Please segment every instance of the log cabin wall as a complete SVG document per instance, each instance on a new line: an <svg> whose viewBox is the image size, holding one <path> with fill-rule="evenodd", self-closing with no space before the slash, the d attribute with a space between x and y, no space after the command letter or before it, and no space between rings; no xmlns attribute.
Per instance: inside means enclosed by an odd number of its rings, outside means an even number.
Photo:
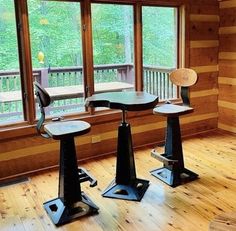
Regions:
<svg viewBox="0 0 236 231"><path fill-rule="evenodd" d="M219 42L218 38L219 20L219 10L218 1L214 0L199 0L197 1L191 0L189 6L189 66L195 70L198 74L198 81L196 85L191 88L191 105L195 108L195 112L191 116L191 126L194 126L194 119L199 120L201 125L199 128L197 124L195 124L196 132L205 130L202 126L205 122L206 126L206 130L217 126L218 112L217 104L218 94L218 87L217 83L218 73L218 56Z"/></svg>
<svg viewBox="0 0 236 231"><path fill-rule="evenodd" d="M195 108L195 112L189 115L181 117L181 123L182 135L189 135L217 128L218 114L217 102L218 92L217 77L218 79L218 55L219 43L218 39L219 19L219 5L217 0L190 0L186 5L186 58L186 64L197 71L199 78L198 83L191 90L191 104ZM26 131L17 133L9 131L7 137L0 137L0 180L1 180L49 168L58 165L58 159L59 143L51 139L44 139L36 135L33 127ZM78 157L80 160L108 154L114 153L116 149L117 127L120 123L121 115L115 112L104 116L96 115L94 116L86 116L82 118L91 123L92 128L90 133L81 137L76 138L77 150ZM164 140L165 127L166 122L164 117L153 115L151 110L147 112L133 112L128 114L128 120L131 124L134 148L150 144L155 148L155 144Z"/></svg>
<svg viewBox="0 0 236 231"><path fill-rule="evenodd" d="M229 1L220 1L220 17L219 40L219 77L218 81L219 87L219 101L218 99L219 116L218 127L225 130L236 133L236 1L233 0Z"/></svg>

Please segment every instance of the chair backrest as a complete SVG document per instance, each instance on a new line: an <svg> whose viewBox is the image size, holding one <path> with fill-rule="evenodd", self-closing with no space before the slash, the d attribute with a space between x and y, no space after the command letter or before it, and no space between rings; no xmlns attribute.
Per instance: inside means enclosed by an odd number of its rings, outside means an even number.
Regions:
<svg viewBox="0 0 236 231"><path fill-rule="evenodd" d="M43 108L49 106L51 102L51 99L48 93L38 82L34 82L35 88L35 94L38 100L38 102L41 108L42 106Z"/></svg>
<svg viewBox="0 0 236 231"><path fill-rule="evenodd" d="M193 69L185 68L180 68L175 70L170 73L170 79L175 85L183 87L188 87L194 85L197 81L197 74Z"/></svg>
<svg viewBox="0 0 236 231"><path fill-rule="evenodd" d="M181 97L183 101L183 105L189 106L190 105L189 92L189 87L193 85L197 82L198 77L196 72L192 69L186 68L180 68L175 70L170 73L170 79L172 82L174 84L180 87L181 89L180 88Z"/></svg>
<svg viewBox="0 0 236 231"><path fill-rule="evenodd" d="M35 94L37 98L38 103L40 108L41 115L40 119L39 119L36 127L38 134L39 134L46 138L49 138L48 134L46 133L41 132L41 129L43 124L45 120L45 112L44 108L50 105L51 101L51 99L48 93L38 82L34 82L35 90Z"/></svg>

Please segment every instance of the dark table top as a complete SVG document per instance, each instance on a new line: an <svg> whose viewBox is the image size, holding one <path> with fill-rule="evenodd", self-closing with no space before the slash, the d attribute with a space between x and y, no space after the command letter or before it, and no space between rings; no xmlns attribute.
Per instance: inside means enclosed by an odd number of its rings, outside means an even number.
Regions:
<svg viewBox="0 0 236 231"><path fill-rule="evenodd" d="M105 93L95 94L90 97L89 96L86 100L86 106L95 107L107 107L111 109L118 109L130 111L138 111L150 109L155 107L158 102L158 96L152 95L148 93L144 92L130 91L126 91L128 92L111 92Z"/></svg>

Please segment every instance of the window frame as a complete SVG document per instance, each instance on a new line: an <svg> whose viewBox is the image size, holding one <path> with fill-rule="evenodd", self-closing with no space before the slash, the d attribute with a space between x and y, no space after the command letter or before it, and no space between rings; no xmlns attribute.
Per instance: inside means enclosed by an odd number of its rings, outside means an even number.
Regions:
<svg viewBox="0 0 236 231"><path fill-rule="evenodd" d="M94 92L94 78L93 62L92 31L91 8L92 3L124 4L133 5L134 25L134 51L135 85L135 90L139 91L143 91L143 82L142 37L142 6L163 6L176 7L178 14L178 38L177 53L178 51L177 66L179 67L188 66L189 54L189 43L188 34L186 33L188 6L185 0L179 1L178 0L172 1L158 1L149 0L145 1L125 0L105 0L101 1L97 0L48 0L51 1L80 2L81 10L81 22L83 26L82 34L84 85L84 89L85 97L90 97ZM29 32L28 11L27 2L30 0L14 0L15 8L19 57L22 91L23 111L25 121L12 124L6 124L0 125L0 140L17 137L19 136L36 134L35 128L34 128L37 121L35 118L35 102L33 86L33 73L31 57L30 36ZM119 112L107 110L94 113L94 110L87 107L85 112L78 113L71 115L66 115L65 118L76 119L83 119L93 124L96 123L94 117L99 118L99 123L111 120ZM141 113L145 114L148 112L143 112ZM50 118L47 119L49 122Z"/></svg>

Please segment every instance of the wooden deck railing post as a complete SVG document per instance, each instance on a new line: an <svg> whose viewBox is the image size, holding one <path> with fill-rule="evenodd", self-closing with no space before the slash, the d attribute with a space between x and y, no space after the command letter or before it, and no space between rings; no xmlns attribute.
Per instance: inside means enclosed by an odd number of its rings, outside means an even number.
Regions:
<svg viewBox="0 0 236 231"><path fill-rule="evenodd" d="M133 65L128 64L127 63L125 67L117 68L117 80L122 82L131 83L129 84L134 84L134 70Z"/></svg>
<svg viewBox="0 0 236 231"><path fill-rule="evenodd" d="M127 65L126 68L126 81L125 82L132 84L134 84L135 81L134 76L134 69L133 65Z"/></svg>
<svg viewBox="0 0 236 231"><path fill-rule="evenodd" d="M44 88L49 86L48 70L47 68L46 68L42 69L40 71L40 83Z"/></svg>

